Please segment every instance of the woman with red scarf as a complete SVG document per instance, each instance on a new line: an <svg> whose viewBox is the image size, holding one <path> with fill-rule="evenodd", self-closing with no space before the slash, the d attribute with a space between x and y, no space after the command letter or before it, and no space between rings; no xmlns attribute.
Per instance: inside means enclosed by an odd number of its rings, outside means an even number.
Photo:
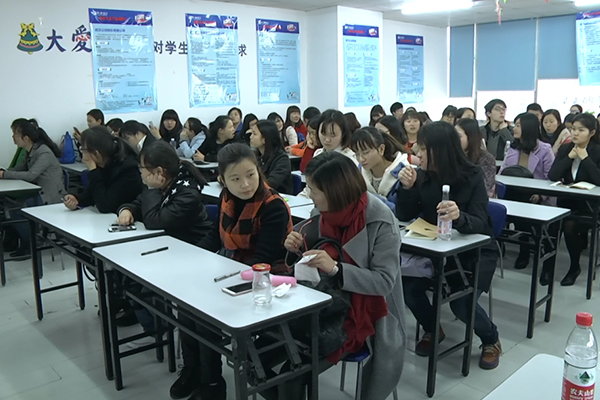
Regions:
<svg viewBox="0 0 600 400"><path fill-rule="evenodd" d="M302 255L314 255L307 265L318 269L322 278L331 279L340 291L349 295L350 306L343 324L345 339L340 348L327 355L321 364L324 370L341 360L346 354L360 351L365 345L369 347L372 359L365 367L362 383L364 398L372 400L386 400L398 383L402 372L406 342L403 295L400 271L400 252L401 238L398 226L391 210L375 196L368 194L365 182L359 170L351 159L336 152L329 152L310 161L305 172L311 198L320 214L298 225L288 236L284 244L288 252L287 261L296 261ZM303 385L307 382L301 378L278 387L278 398L287 400L304 399ZM332 239L338 242L341 248L341 254L331 242L314 249L315 244L324 239Z"/></svg>

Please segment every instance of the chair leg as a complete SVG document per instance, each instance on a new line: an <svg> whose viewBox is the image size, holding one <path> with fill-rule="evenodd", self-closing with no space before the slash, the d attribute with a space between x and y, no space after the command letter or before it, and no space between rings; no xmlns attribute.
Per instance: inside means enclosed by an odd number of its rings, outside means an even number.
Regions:
<svg viewBox="0 0 600 400"><path fill-rule="evenodd" d="M62 270L65 270L64 260L64 256L62 252L60 252L61 264Z"/></svg>
<svg viewBox="0 0 600 400"><path fill-rule="evenodd" d="M363 368L364 362L362 361L358 363L357 370L357 380L356 385L355 400L361 400L362 392L362 386Z"/></svg>
<svg viewBox="0 0 600 400"><path fill-rule="evenodd" d="M347 362L346 361L342 361L341 379L340 382L340 391L344 391L345 379Z"/></svg>
<svg viewBox="0 0 600 400"><path fill-rule="evenodd" d="M420 335L420 326L418 322L417 321L416 328L415 341L418 343Z"/></svg>
<svg viewBox="0 0 600 400"><path fill-rule="evenodd" d="M53 263L55 261L54 252L52 248L51 251L51 259Z"/></svg>
<svg viewBox="0 0 600 400"><path fill-rule="evenodd" d="M499 242L497 240L496 242L499 252L500 265L501 275L500 275L502 279L504 279L504 275L503 260L503 256L501 246Z"/></svg>
<svg viewBox="0 0 600 400"><path fill-rule="evenodd" d="M393 394L393 398L394 400L398 400L398 395L397 388L394 388Z"/></svg>

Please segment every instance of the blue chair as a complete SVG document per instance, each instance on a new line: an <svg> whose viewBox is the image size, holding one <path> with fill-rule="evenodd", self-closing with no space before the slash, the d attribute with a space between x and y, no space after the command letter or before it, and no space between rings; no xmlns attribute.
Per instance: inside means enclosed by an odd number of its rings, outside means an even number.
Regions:
<svg viewBox="0 0 600 400"><path fill-rule="evenodd" d="M206 204L205 207L210 221L215 222L218 220L218 206L214 204Z"/></svg>
<svg viewBox="0 0 600 400"><path fill-rule="evenodd" d="M355 395L355 400L361 400L362 392L362 380L363 368L365 360L370 356L370 353L367 345L365 345L362 350L356 353L349 354L344 358L342 360L342 369L340 385L340 391L344 391L345 378L346 370L346 364L349 362L354 362L358 363L357 372L356 390ZM398 400L397 388L394 388L393 395L394 400Z"/></svg>
<svg viewBox="0 0 600 400"><path fill-rule="evenodd" d="M88 184L89 186L88 174L88 170L86 170L82 172L81 177L81 183L83 188L87 188Z"/></svg>
<svg viewBox="0 0 600 400"><path fill-rule="evenodd" d="M504 199L504 197L506 193L506 185L500 182L497 182L496 180L496 193L499 199Z"/></svg>
<svg viewBox="0 0 600 400"><path fill-rule="evenodd" d="M299 143L304 142L306 140L305 136L301 133L297 132L298 142Z"/></svg>
<svg viewBox="0 0 600 400"><path fill-rule="evenodd" d="M301 176L294 174L292 174L293 188L293 195L298 195L302 190L302 180Z"/></svg>

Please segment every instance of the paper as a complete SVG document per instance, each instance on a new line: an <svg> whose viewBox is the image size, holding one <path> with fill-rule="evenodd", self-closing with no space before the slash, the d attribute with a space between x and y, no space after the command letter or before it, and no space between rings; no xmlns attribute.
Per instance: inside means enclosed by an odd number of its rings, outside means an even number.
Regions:
<svg viewBox="0 0 600 400"><path fill-rule="evenodd" d="M429 223L421 218L419 218L411 224L405 228L413 234L409 237L417 238L417 236L412 236L415 234L418 234L426 238L433 239L437 238L437 227L434 225Z"/></svg>
<svg viewBox="0 0 600 400"><path fill-rule="evenodd" d="M295 265L294 274L295 278L299 281L306 281L311 282L314 286L320 282L320 276L317 268L314 268L307 265L307 263L315 257L315 255L308 255L310 256L305 256Z"/></svg>
<svg viewBox="0 0 600 400"><path fill-rule="evenodd" d="M560 182L556 182L552 184L549 186L554 187L564 187L577 189L588 190L594 189L596 186L593 184L586 182L581 182L569 184L564 184Z"/></svg>

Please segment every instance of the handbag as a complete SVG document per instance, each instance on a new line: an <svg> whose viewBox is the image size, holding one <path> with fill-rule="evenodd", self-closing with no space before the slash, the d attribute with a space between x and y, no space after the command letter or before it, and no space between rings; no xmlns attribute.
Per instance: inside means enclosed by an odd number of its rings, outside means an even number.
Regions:
<svg viewBox="0 0 600 400"><path fill-rule="evenodd" d="M71 136L68 131L67 131L63 137L60 146L62 152L62 156L59 160L60 163L65 164L73 164L76 160L76 156L72 137Z"/></svg>

